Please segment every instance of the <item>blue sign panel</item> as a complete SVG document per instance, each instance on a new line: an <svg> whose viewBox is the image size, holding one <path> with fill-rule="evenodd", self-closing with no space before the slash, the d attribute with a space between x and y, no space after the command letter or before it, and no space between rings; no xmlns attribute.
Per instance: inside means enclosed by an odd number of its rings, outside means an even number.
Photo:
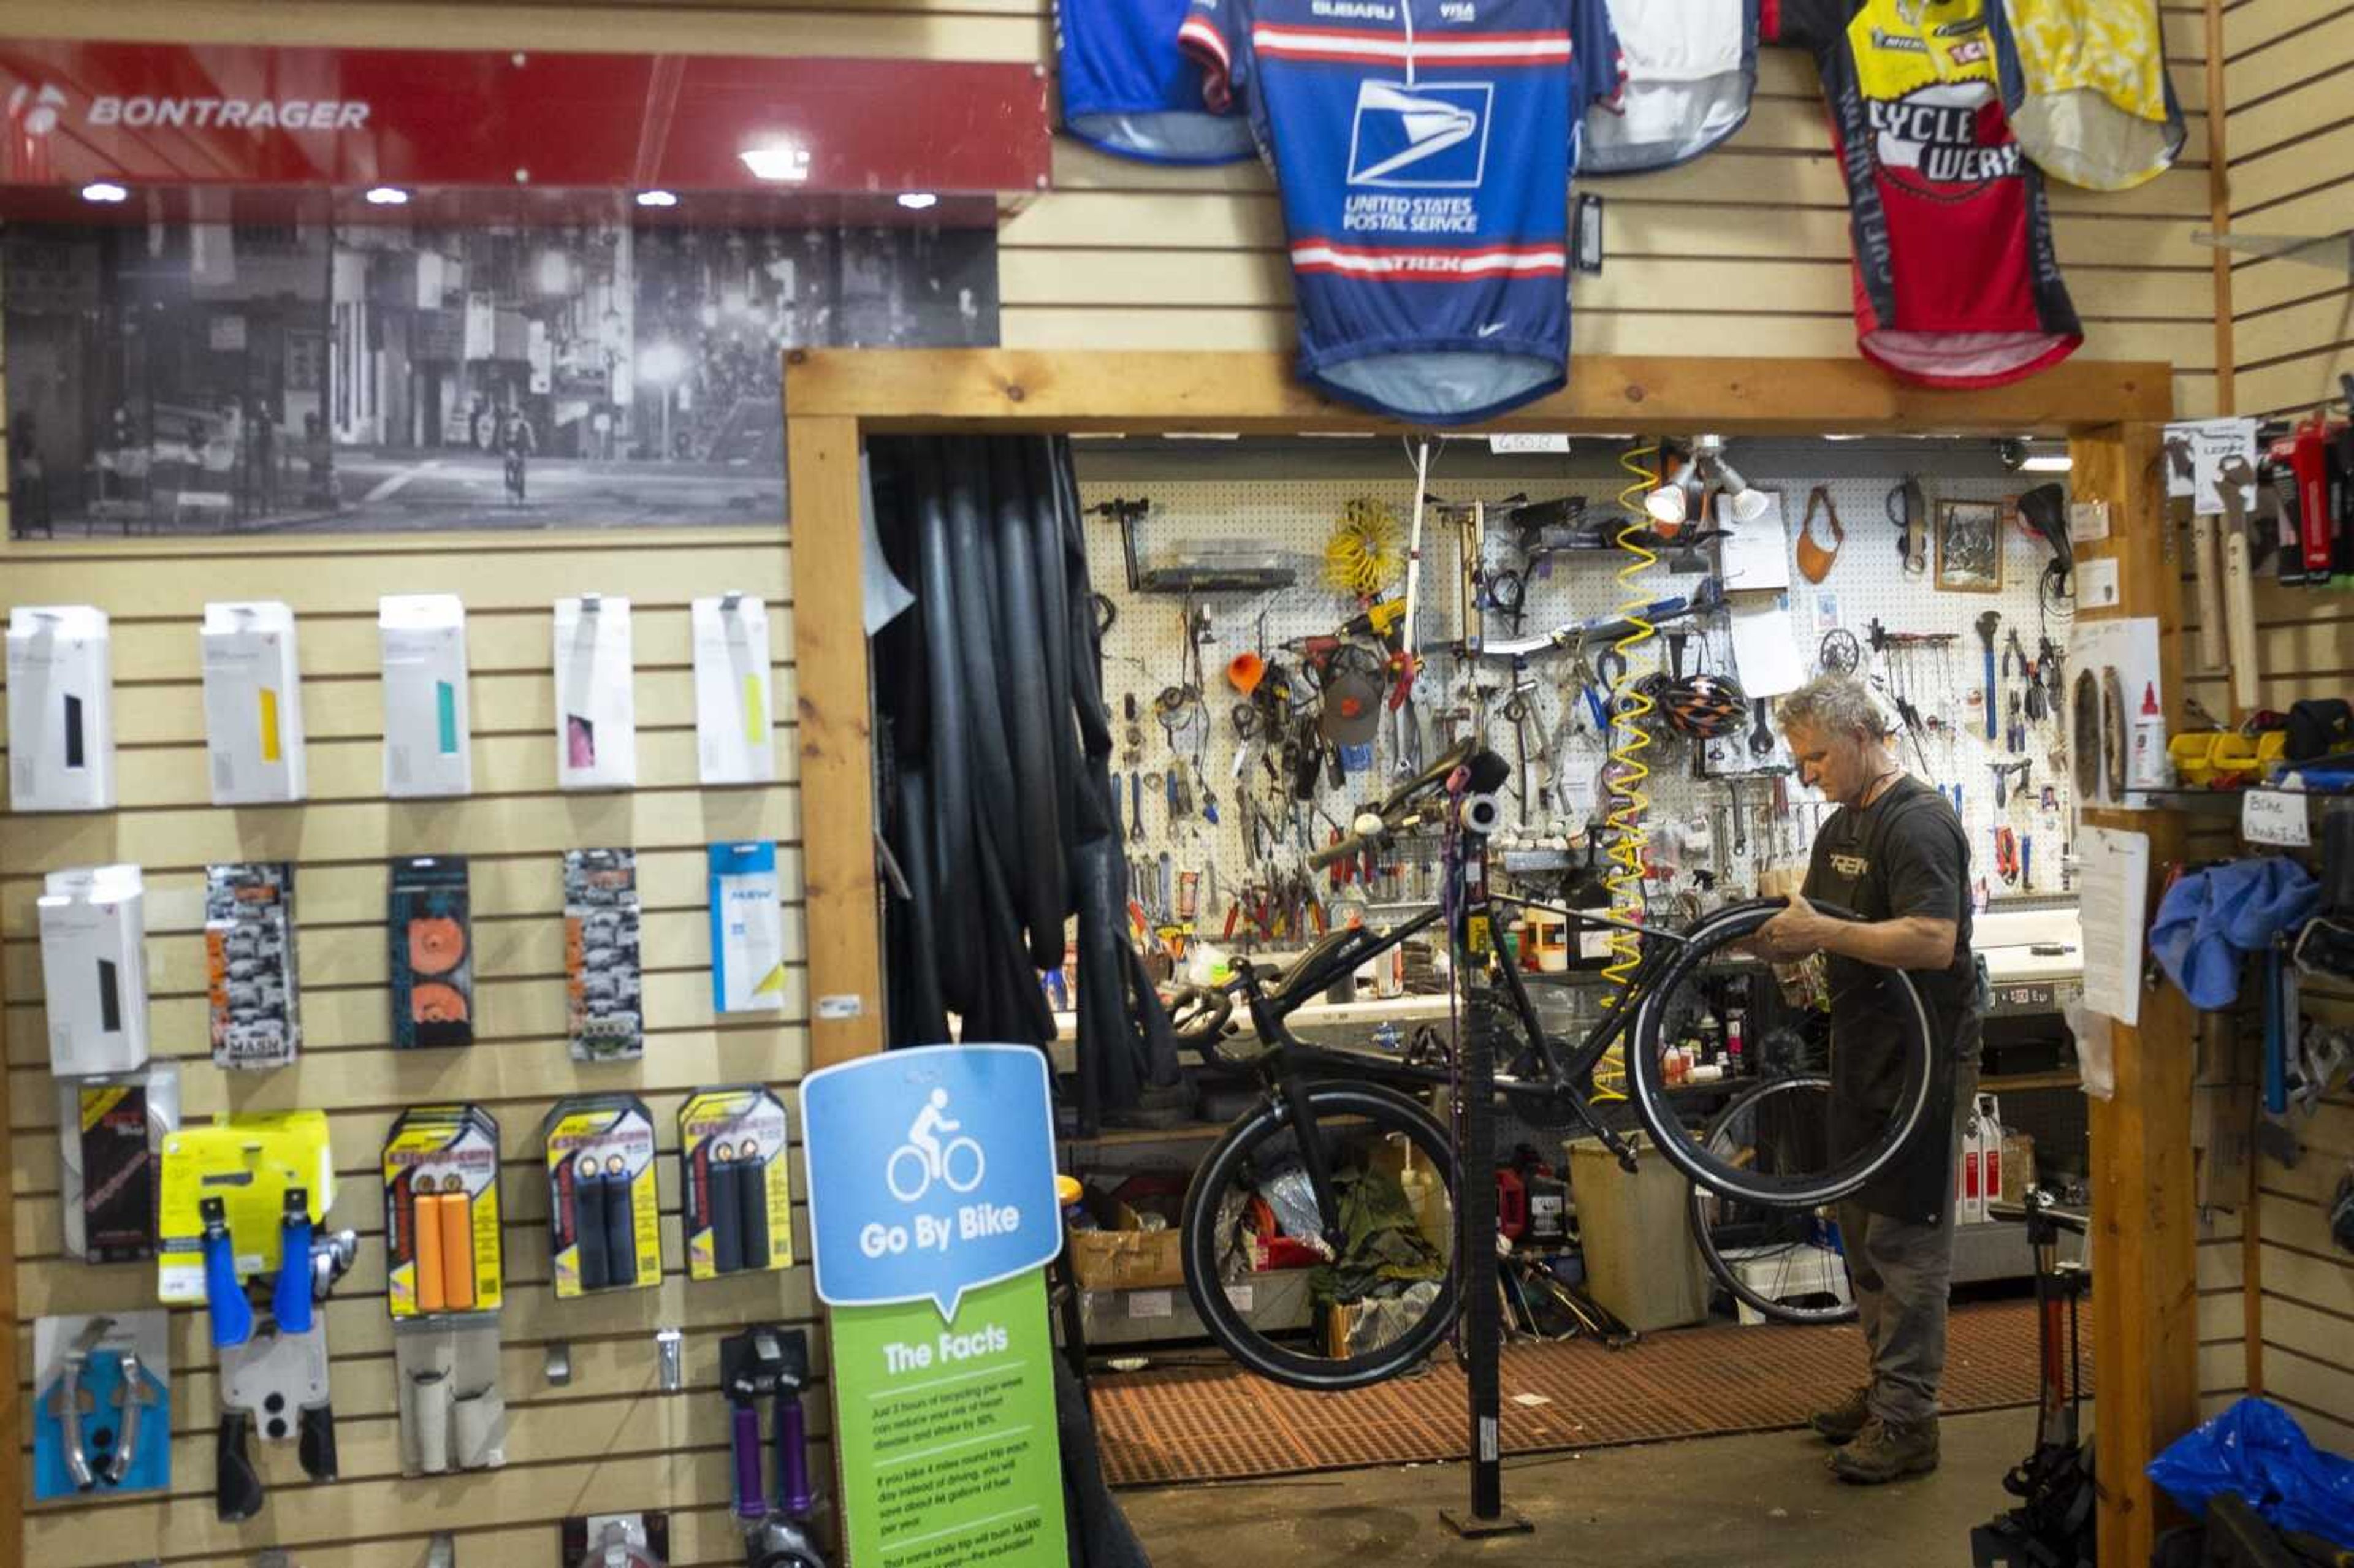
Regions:
<svg viewBox="0 0 2354 1568"><path fill-rule="evenodd" d="M801 1099L816 1286L820 1298L837 1308L930 1299L949 1320L963 1293L1045 1265L1061 1248L1046 1062L1035 1047L991 1044L900 1050L820 1070L803 1081Z"/></svg>

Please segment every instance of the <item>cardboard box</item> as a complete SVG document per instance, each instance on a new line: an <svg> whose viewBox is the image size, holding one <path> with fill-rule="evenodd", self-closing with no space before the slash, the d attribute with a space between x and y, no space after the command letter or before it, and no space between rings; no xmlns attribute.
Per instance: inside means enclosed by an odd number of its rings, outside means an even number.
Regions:
<svg viewBox="0 0 2354 1568"><path fill-rule="evenodd" d="M1079 1287L1090 1290L1121 1290L1179 1287L1184 1283L1181 1234L1173 1228L1156 1231L1075 1230L1068 1234L1072 1270Z"/></svg>

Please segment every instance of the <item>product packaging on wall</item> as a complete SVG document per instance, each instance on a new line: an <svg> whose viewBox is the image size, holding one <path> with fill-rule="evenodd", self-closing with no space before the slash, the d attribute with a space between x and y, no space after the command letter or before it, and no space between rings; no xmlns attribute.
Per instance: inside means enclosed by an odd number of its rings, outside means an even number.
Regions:
<svg viewBox="0 0 2354 1568"><path fill-rule="evenodd" d="M554 659L558 780L567 789L621 789L635 785L637 770L631 609L630 600L590 594L555 601Z"/></svg>
<svg viewBox="0 0 2354 1568"><path fill-rule="evenodd" d="M694 599L691 613L700 782L709 785L771 782L775 777L768 615L762 599L732 592L722 597Z"/></svg>
<svg viewBox="0 0 2354 1568"><path fill-rule="evenodd" d="M635 852L625 849L584 849L566 852L564 870L568 1037L571 1058L582 1062L627 1060L642 1056L644 1049L640 901L635 884Z"/></svg>
<svg viewBox="0 0 2354 1568"><path fill-rule="evenodd" d="M300 1046L294 912L294 867L291 862L217 863L207 866L206 935L212 1054L217 1066L264 1070L292 1064Z"/></svg>
<svg viewBox="0 0 2354 1568"><path fill-rule="evenodd" d="M278 601L207 603L200 634L205 711L213 804L228 805L301 800L306 794L306 758L295 620L291 608Z"/></svg>
<svg viewBox="0 0 2354 1568"><path fill-rule="evenodd" d="M171 1481L170 1317L159 1309L94 1316L41 1317L34 1325L33 1494L40 1499L167 1489Z"/></svg>
<svg viewBox="0 0 2354 1568"><path fill-rule="evenodd" d="M111 641L108 616L87 606L16 607L12 612L7 633L8 742L11 810L21 812L111 810L116 804L111 684Z"/></svg>
<svg viewBox="0 0 2354 1568"><path fill-rule="evenodd" d="M410 1107L400 1115L387 1139L382 1156L387 1262L387 1309L397 1319L447 1313L499 1310L503 1298L499 1189L499 1130L494 1118L478 1105L442 1105Z"/></svg>
<svg viewBox="0 0 2354 1568"><path fill-rule="evenodd" d="M775 843L765 842L708 845L713 990L713 1008L721 1012L782 1010L784 1003L783 938Z"/></svg>
<svg viewBox="0 0 2354 1568"><path fill-rule="evenodd" d="M392 1044L400 1049L469 1046L474 1039L468 863L463 856L409 857L393 863L390 876L387 921L389 941Z"/></svg>
<svg viewBox="0 0 2354 1568"><path fill-rule="evenodd" d="M51 1072L63 1077L132 1072L148 1062L149 1045L144 953L144 894L139 866L120 864L49 873L37 903Z"/></svg>
<svg viewBox="0 0 2354 1568"><path fill-rule="evenodd" d="M593 1095L562 1099L550 1111L542 1126L550 1192L551 1246L555 1293L563 1299L605 1289L653 1287L661 1281L660 1220L654 1169L655 1138L651 1114L642 1100L625 1095Z"/></svg>
<svg viewBox="0 0 2354 1568"><path fill-rule="evenodd" d="M683 1213L690 1277L697 1279L790 1267L793 1260L786 1148L787 1109L775 1095L755 1085L697 1092L684 1104L679 1116Z"/></svg>
<svg viewBox="0 0 2354 1568"><path fill-rule="evenodd" d="M394 798L451 796L472 792L465 614L461 599L449 594L383 597L379 611L385 734L385 790Z"/></svg>
<svg viewBox="0 0 2354 1568"><path fill-rule="evenodd" d="M180 1085L175 1064L157 1061L135 1073L60 1082L58 1086L61 1224L66 1254L98 1264L142 1261L156 1255L158 1171L163 1143L180 1121Z"/></svg>
<svg viewBox="0 0 2354 1568"><path fill-rule="evenodd" d="M503 1299L498 1124L476 1105L412 1107L399 1117L387 1138L382 1155L387 1264L387 1307L394 1319L404 1475L495 1467L504 1463L505 1410L500 1383L501 1339L497 1313Z"/></svg>

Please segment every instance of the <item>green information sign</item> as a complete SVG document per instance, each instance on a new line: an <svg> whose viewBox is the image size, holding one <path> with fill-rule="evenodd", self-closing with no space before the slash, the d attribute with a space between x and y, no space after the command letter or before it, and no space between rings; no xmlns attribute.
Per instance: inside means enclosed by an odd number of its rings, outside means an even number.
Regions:
<svg viewBox="0 0 2354 1568"><path fill-rule="evenodd" d="M962 1295L952 1321L929 1299L885 1306L835 1307L829 1317L850 1559L856 1568L932 1568L981 1563L1061 1568L1068 1563L1054 1387L1054 1355L1042 1272L1034 1269Z"/></svg>

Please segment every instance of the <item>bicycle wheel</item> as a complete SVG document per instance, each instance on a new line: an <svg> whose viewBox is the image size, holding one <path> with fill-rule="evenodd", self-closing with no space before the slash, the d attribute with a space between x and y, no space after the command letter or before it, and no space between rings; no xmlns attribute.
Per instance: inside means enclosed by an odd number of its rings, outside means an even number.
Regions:
<svg viewBox="0 0 2354 1568"><path fill-rule="evenodd" d="M1394 1375L1427 1355L1453 1325L1459 1299L1455 1265L1454 1163L1445 1129L1426 1110L1394 1090L1365 1084L1327 1083L1310 1086L1305 1108L1268 1099L1230 1128L1198 1167L1188 1189L1181 1223L1185 1281L1191 1301L1213 1339L1242 1365L1269 1379L1305 1390L1335 1391L1365 1386ZM1305 1313L1281 1310L1299 1282L1254 1266L1287 1251L1310 1262L1302 1244L1321 1250L1315 1201L1300 1162L1302 1127L1311 1128L1334 1179L1343 1235L1341 1255L1313 1266Z"/></svg>
<svg viewBox="0 0 2354 1568"><path fill-rule="evenodd" d="M1691 1234L1712 1275L1737 1299L1772 1320L1810 1323L1840 1322L1854 1317L1857 1309L1844 1291L1844 1262L1823 1240L1820 1210L1757 1206L1695 1181L1688 1202ZM1820 1168L1827 1132L1830 1080L1824 1075L1799 1075L1765 1080L1744 1090L1712 1118L1701 1141L1713 1156L1753 1171Z"/></svg>
<svg viewBox="0 0 2354 1568"><path fill-rule="evenodd" d="M1859 1147L1836 1155L1826 1146L1811 1169L1751 1170L1714 1154L1690 1136L1683 1124L1679 1092L1666 1082L1663 1052L1686 1033L1686 1021L1710 1006L1710 982L1730 972L1758 973L1754 960L1743 960L1739 971L1727 971L1733 946L1745 939L1784 908L1782 900L1735 905L1706 917L1685 932L1686 942L1643 990L1628 1047L1628 1068L1638 1112L1661 1154L1691 1179L1722 1193L1766 1207L1808 1208L1848 1197L1889 1168L1921 1126L1931 1096L1933 1047L1928 1012L1909 977L1894 969L1883 973L1903 1021L1896 1046L1903 1066L1899 1088L1887 1117ZM1838 918L1857 918L1848 911L1818 903L1817 910Z"/></svg>

